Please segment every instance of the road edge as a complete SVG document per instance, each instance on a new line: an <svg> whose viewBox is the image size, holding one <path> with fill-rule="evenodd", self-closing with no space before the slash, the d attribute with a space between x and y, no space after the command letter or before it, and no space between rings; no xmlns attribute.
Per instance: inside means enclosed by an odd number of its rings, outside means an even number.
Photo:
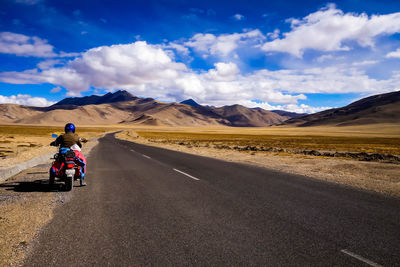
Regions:
<svg viewBox="0 0 400 267"><path fill-rule="evenodd" d="M50 159L50 158L54 153L55 152L50 152L21 163L19 163L14 166L4 169L0 169L0 183L17 174L25 170L33 167L40 164L44 163Z"/></svg>

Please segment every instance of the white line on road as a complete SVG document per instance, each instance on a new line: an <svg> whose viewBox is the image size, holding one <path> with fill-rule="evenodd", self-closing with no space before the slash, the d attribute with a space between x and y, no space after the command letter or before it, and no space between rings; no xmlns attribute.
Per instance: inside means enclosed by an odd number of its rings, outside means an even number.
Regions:
<svg viewBox="0 0 400 267"><path fill-rule="evenodd" d="M361 256L347 250L343 249L342 251L341 249L341 252L348 255L365 263L371 266L376 267L382 267L382 265L378 264L367 259Z"/></svg>
<svg viewBox="0 0 400 267"><path fill-rule="evenodd" d="M129 151L134 152L136 151L132 149Z"/></svg>
<svg viewBox="0 0 400 267"><path fill-rule="evenodd" d="M150 159L152 158L146 155L142 154L142 156L146 158Z"/></svg>
<svg viewBox="0 0 400 267"><path fill-rule="evenodd" d="M201 180L197 178L188 174L177 169L172 169L175 171L187 176L190 178L194 179L195 180Z"/></svg>

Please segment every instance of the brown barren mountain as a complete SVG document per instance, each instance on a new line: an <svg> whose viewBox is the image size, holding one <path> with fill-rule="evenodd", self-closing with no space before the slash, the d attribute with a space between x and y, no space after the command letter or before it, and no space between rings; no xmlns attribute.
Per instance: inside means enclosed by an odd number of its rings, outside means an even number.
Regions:
<svg viewBox="0 0 400 267"><path fill-rule="evenodd" d="M279 114L259 108L254 109L250 109L240 105L234 105L230 106L226 106L218 108L212 108L215 113L228 120L232 126L248 127L257 126L261 127L263 126L277 124L282 122L288 119L288 117L279 115Z"/></svg>
<svg viewBox="0 0 400 267"><path fill-rule="evenodd" d="M1 104L0 107L0 123L4 124L9 123L13 123L20 120L40 114L41 114L41 111L39 111L34 108L27 106L20 105L14 104Z"/></svg>
<svg viewBox="0 0 400 267"><path fill-rule="evenodd" d="M301 126L317 126L321 125L344 126L348 126L372 124L385 123L396 124L400 124L400 91L397 91L388 93L376 95L361 99L344 107L331 109L297 118L288 120L283 124Z"/></svg>
<svg viewBox="0 0 400 267"><path fill-rule="evenodd" d="M43 108L9 104L0 104L0 124L8 124L12 123L23 124L54 125L60 125L70 121L84 125L115 124L169 126L209 126L218 125L248 127L261 127L279 124L283 122L287 125L302 126L316 126L321 125L344 126L384 123L400 124L400 91L368 97L357 101L345 107L327 110L313 114L291 119L290 115L285 116L259 108L249 108L239 105L226 106L217 108L213 107L189 104L173 103L165 103L149 98L140 98L132 95L125 91L120 91L113 93L109 93L103 96L93 96L81 98L67 98L52 106Z"/></svg>
<svg viewBox="0 0 400 267"><path fill-rule="evenodd" d="M185 104L175 103L166 103L155 100L151 98L139 98L129 94L125 91L119 91L114 93L109 93L104 96L95 96L80 98L71 98L65 99L52 106L43 108L6 104L0 106L0 123L5 124L11 123L26 124L51 125L59 125L72 121L77 124L89 125L126 124L165 126L216 126L220 125L231 126L267 126L285 121L288 118L262 109L250 109L240 105L228 106L218 108L198 106L197 107Z"/></svg>

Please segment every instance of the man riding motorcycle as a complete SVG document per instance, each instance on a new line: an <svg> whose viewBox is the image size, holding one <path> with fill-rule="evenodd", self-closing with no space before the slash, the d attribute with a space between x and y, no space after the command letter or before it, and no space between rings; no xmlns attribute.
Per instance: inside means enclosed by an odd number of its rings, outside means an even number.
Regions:
<svg viewBox="0 0 400 267"><path fill-rule="evenodd" d="M58 136L56 140L50 143L51 146L60 146L60 151L64 149L69 149L73 150L80 163L81 167L80 172L81 170L81 177L80 182L81 186L86 186L85 178L86 166L87 162L85 158L81 152L79 151L82 146L82 142L87 142L87 140L78 136L75 132L75 125L71 123L67 123L65 126L65 134ZM50 170L50 175L54 175L58 172L61 165L59 161L55 161L53 165Z"/></svg>

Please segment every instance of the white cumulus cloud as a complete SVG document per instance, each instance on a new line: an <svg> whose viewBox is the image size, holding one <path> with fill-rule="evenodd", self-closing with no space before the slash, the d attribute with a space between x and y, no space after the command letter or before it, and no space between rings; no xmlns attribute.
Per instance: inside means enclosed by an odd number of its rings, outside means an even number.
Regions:
<svg viewBox="0 0 400 267"><path fill-rule="evenodd" d="M49 106L53 104L55 104L55 102L48 101L47 99L39 97L33 97L29 95L22 94L7 96L0 95L0 104L7 104L7 103L23 105L33 106L42 107Z"/></svg>
<svg viewBox="0 0 400 267"><path fill-rule="evenodd" d="M40 71L38 69L28 70L21 72L4 72L0 74L0 80L7 83L24 84L29 83L33 84L48 83L61 86L65 88L69 91L68 95L74 96L86 91L92 86L99 88L112 90L121 88L128 89L139 87L148 83L168 79L173 79L178 76L178 72L187 69L184 64L175 62L169 57L167 53L157 46L149 45L145 42L139 41L134 43L123 45L104 46L91 49L83 53L80 57L68 62L65 66L61 67L46 68ZM46 62L45 67L54 62Z"/></svg>
<svg viewBox="0 0 400 267"><path fill-rule="evenodd" d="M374 47L376 37L382 35L389 35L400 32L400 13L395 13L384 15L374 15L369 17L365 14L344 13L343 11L338 9L332 4L327 7L309 15L300 20L296 19L289 20L291 24L291 31L283 34L283 38L267 42L262 46L262 50L269 51L287 52L297 57L301 57L306 49L312 49L320 51L347 51L352 49L344 43L347 41L354 41L363 47Z"/></svg>
<svg viewBox="0 0 400 267"><path fill-rule="evenodd" d="M264 102L258 103L251 101L245 100L247 101L241 101L237 104L240 104L247 107L254 108L259 107L268 110L283 110L291 112L302 113L312 113L319 112L325 110L333 108L331 107L324 106L320 107L312 107L308 105L304 104L300 104L300 105L296 104L274 105Z"/></svg>
<svg viewBox="0 0 400 267"><path fill-rule="evenodd" d="M293 95L289 94L285 94L278 90L279 88L274 86L273 82L260 76L256 73L249 75L245 75L241 74L236 64L232 63L216 63L215 68L203 73L188 72L182 73L180 77L172 82L169 87L174 89L174 93L170 96L182 98L194 98L200 102L215 106L228 105L240 103L245 103L242 101L250 101L253 99L260 99L266 102L282 103L289 104L295 104L298 100L307 98L302 94ZM170 100L181 100L176 98Z"/></svg>
<svg viewBox="0 0 400 267"><path fill-rule="evenodd" d="M393 51L387 54L386 57L387 58L400 58L400 48L395 51Z"/></svg>
<svg viewBox="0 0 400 267"><path fill-rule="evenodd" d="M57 57L75 57L79 55L78 53L66 53L62 51L58 54L54 52L54 48L52 45L48 44L47 40L34 36L29 36L21 34L9 32L0 32L0 53L11 54L19 56L31 57L40 57L44 58Z"/></svg>
<svg viewBox="0 0 400 267"><path fill-rule="evenodd" d="M245 16L241 14L235 14L233 17L235 20L240 21L245 19Z"/></svg>
<svg viewBox="0 0 400 267"><path fill-rule="evenodd" d="M46 40L41 39L35 36L31 37L25 35L8 32L0 32L0 53L13 54L20 56L50 57L53 57L57 55L53 51L53 46L48 44Z"/></svg>
<svg viewBox="0 0 400 267"><path fill-rule="evenodd" d="M279 38L280 34L280 30L279 29L275 29L274 31L267 34L267 35L270 39L274 39L272 40Z"/></svg>
<svg viewBox="0 0 400 267"><path fill-rule="evenodd" d="M227 56L235 50L240 46L251 44L257 44L264 40L265 36L258 30L253 30L247 32L239 33L215 35L210 33L204 34L200 33L195 35L188 41L183 44L190 48L192 48L196 51L201 52L207 55L223 56Z"/></svg>
<svg viewBox="0 0 400 267"><path fill-rule="evenodd" d="M362 66L371 65L379 63L379 61L375 60L363 60L365 61L361 61L352 63L353 66Z"/></svg>
<svg viewBox="0 0 400 267"><path fill-rule="evenodd" d="M49 59L42 61L37 64L37 67L40 69L47 69L51 68L55 65L63 63L60 61L62 60L56 59Z"/></svg>

